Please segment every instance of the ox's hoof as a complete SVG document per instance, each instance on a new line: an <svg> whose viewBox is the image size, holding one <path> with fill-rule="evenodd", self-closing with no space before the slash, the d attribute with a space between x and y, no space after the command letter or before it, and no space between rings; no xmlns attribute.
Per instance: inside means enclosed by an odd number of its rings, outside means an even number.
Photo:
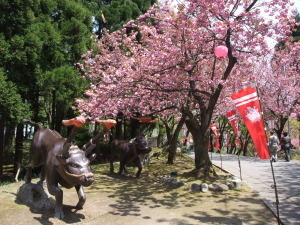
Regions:
<svg viewBox="0 0 300 225"><path fill-rule="evenodd" d="M65 217L63 212L56 212L54 216L55 218L62 219Z"/></svg>
<svg viewBox="0 0 300 225"><path fill-rule="evenodd" d="M139 172L137 175L136 173L136 178L139 179L141 174Z"/></svg>
<svg viewBox="0 0 300 225"><path fill-rule="evenodd" d="M78 202L76 206L76 209L79 210L83 209L83 206L85 202Z"/></svg>

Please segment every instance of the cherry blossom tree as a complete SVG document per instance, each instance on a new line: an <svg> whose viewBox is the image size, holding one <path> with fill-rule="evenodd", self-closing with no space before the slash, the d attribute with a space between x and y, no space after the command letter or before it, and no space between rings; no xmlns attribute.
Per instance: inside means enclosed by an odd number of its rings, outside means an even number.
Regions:
<svg viewBox="0 0 300 225"><path fill-rule="evenodd" d="M127 117L138 111L144 115L156 113L175 114L180 114L185 118L185 122L194 139L195 153L195 167L198 172L209 172L212 164L208 156L209 128L216 105L225 86L230 85L240 77L248 76L250 67L262 56L270 53L265 37L271 37L277 40L283 40L293 24L290 19L291 9L292 3L288 0L261 1L255 0L217 0L213 1L201 0L187 0L184 4L175 9L171 8L166 5L155 5L145 14L141 16L135 21L129 21L122 30L112 33L108 33L95 43L97 47L92 51L87 52L84 56L85 61L80 67L83 74L91 83L91 87L86 93L89 98L77 100L78 108L81 113L90 118L108 117L115 116L121 110ZM214 48L219 45L225 45L228 49L228 56L224 58L217 58L214 54ZM277 20L268 20L261 14L273 16Z"/></svg>
<svg viewBox="0 0 300 225"><path fill-rule="evenodd" d="M271 60L271 63L266 63L260 71L257 80L258 88L261 95L261 101L265 114L265 119L267 120L272 119L276 121L275 131L280 139L283 130L290 114L295 113L299 114L299 99L300 93L299 84L300 66L299 62L300 50L300 42L290 42L287 42L278 49Z"/></svg>

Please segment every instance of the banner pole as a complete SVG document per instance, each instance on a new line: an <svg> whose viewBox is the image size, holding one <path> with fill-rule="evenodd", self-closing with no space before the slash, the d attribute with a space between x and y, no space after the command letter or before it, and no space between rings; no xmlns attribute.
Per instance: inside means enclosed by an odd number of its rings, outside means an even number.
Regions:
<svg viewBox="0 0 300 225"><path fill-rule="evenodd" d="M222 170L222 162L221 149L220 151L220 156L221 168Z"/></svg>
<svg viewBox="0 0 300 225"><path fill-rule="evenodd" d="M242 182L242 175L241 170L241 166L239 154L238 155L238 162L239 166L240 178Z"/></svg>
<svg viewBox="0 0 300 225"><path fill-rule="evenodd" d="M276 203L277 217L278 225L282 224L281 223L280 221L279 210L279 201L278 196L277 187L275 179L274 171L272 161L271 159L270 161L272 172L274 185L275 193Z"/></svg>
<svg viewBox="0 0 300 225"><path fill-rule="evenodd" d="M280 221L279 210L279 200L278 196L277 187L275 179L275 175L272 162L272 159L270 159L270 163L272 172L273 179L275 192L276 203L277 217L278 225L282 224L281 223ZM256 85L257 96L258 95L260 101L260 98L259 91ZM267 139L266 129L264 129L265 131L265 135L267 143L268 143L268 137ZM264 122L264 115L262 112L262 116ZM269 145L268 148L269 152L270 151L269 149ZM260 102L259 100L259 104ZM262 110L262 107L261 108Z"/></svg>

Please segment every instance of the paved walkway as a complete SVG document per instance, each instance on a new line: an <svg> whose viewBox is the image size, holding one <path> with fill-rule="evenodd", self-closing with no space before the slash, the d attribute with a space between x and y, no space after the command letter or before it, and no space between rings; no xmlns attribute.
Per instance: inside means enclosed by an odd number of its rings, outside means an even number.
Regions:
<svg viewBox="0 0 300 225"><path fill-rule="evenodd" d="M238 156L232 155L222 155L214 153L209 153L213 164L234 175L241 178L244 183L245 183L258 193L261 198L270 209L277 215L275 192L273 178L270 160L262 160L258 158L239 156L241 168L239 165ZM291 160L289 163L284 160L279 160L278 162L272 163L276 182L279 201L279 213L280 219L284 225L300 225L300 161L296 160Z"/></svg>

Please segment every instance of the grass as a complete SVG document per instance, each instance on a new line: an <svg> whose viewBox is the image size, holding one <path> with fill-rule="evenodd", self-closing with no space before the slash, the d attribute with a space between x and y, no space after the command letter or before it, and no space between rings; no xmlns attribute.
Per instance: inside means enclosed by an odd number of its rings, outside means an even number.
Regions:
<svg viewBox="0 0 300 225"><path fill-rule="evenodd" d="M194 169L194 160L190 157L185 154L178 152L174 165L166 164L167 160L167 155L161 148L153 149L152 155L160 155L157 157L152 157L148 166L144 167L142 171L141 180L147 180L147 185L151 184L155 184L159 183L162 176L170 174L176 172L177 175L172 177L181 180L188 184L189 183L196 182L200 184L204 182L208 183L217 182L222 183L226 183L227 175L229 175L215 166L214 169L218 176L207 176L209 177L198 176ZM94 173L99 174L103 174L107 175L110 169L108 163L106 164L97 164L92 166ZM126 175L122 175L114 174L117 176L129 179L134 178L137 168L135 167L128 167L130 174L125 176ZM115 163L115 172L117 172L119 165L116 165L118 163ZM168 189L169 187L165 187Z"/></svg>

